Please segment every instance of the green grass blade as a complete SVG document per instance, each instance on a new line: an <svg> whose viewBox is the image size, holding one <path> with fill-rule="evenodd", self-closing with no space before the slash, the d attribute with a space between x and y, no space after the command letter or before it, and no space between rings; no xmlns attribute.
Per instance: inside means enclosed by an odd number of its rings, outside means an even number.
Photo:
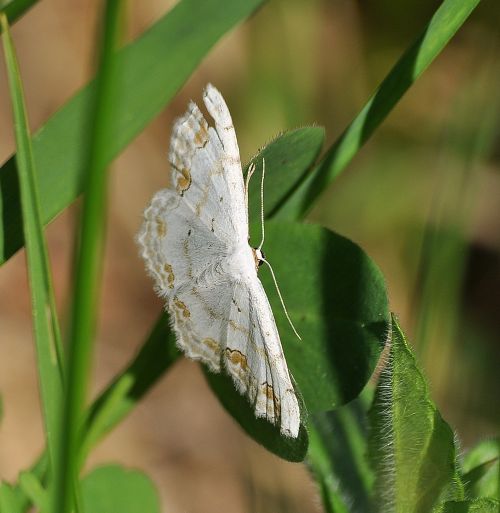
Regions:
<svg viewBox="0 0 500 513"><path fill-rule="evenodd" d="M175 338L169 326L167 314L162 314L155 325L148 338L136 356L131 362L100 395L93 403L86 414L83 440L81 452L83 457L87 455L90 450L130 412L157 381L176 361L180 354L175 344ZM45 483L47 474L46 451L29 471L41 481ZM27 510L30 504L26 497L23 498L22 491L16 486L8 490L10 496L14 497L19 505L15 512L23 512Z"/></svg>
<svg viewBox="0 0 500 513"><path fill-rule="evenodd" d="M38 0L0 0L0 11L6 15L8 20L11 25L20 17L30 8L38 2ZM3 32L3 29L0 30Z"/></svg>
<svg viewBox="0 0 500 513"><path fill-rule="evenodd" d="M112 136L115 106L111 99L116 93L116 85L120 76L115 73L114 56L119 41L123 4L123 0L108 0L105 5L102 40L99 58L99 72L95 90L94 106L90 113L90 135L88 139L87 160L80 233L77 241L75 271L75 284L72 306L69 342L68 347L67 382L60 422L60 427L51 503L55 513L69 513L73 507L73 497L79 493L72 488L78 478L80 462L80 440L97 319L105 235L108 176L103 157L109 140Z"/></svg>
<svg viewBox="0 0 500 513"><path fill-rule="evenodd" d="M107 164L118 155L168 103L215 43L230 29L253 12L264 0L203 0L183 0L139 38L118 52L116 68L122 78L117 95L120 103L117 109L114 135L108 142L103 159ZM86 120L95 84L90 84L77 94L46 122L33 138L33 149L40 176L40 194L43 223L47 223L71 203L81 193L84 160L83 143L88 132ZM0 265L23 245L20 214L16 184L16 162L12 158L0 168Z"/></svg>
<svg viewBox="0 0 500 513"><path fill-rule="evenodd" d="M61 377L61 349L58 323L47 249L45 242L39 204L38 187L38 177L35 168L23 91L18 66L6 16L1 13L0 20L3 32L2 36L14 118L14 128L17 150L16 159L19 172L19 186L23 219L23 226L26 243L26 254L32 302L32 309L41 397L49 455L53 456L56 439L57 409L61 395L62 386Z"/></svg>
<svg viewBox="0 0 500 513"><path fill-rule="evenodd" d="M375 495L380 512L389 513L428 513L447 489L456 479L454 435L448 424L444 421L430 398L427 384L419 369L405 338L394 317L390 350L387 361L381 373L372 407L370 411L371 434L370 439L370 460L375 471Z"/></svg>
<svg viewBox="0 0 500 513"><path fill-rule="evenodd" d="M300 218L309 211L318 197L333 180L341 173L364 144L384 120L404 94L439 54L478 4L480 0L444 0L422 33L399 60L360 112L326 153L319 166L302 181L283 208L277 215L281 217Z"/></svg>

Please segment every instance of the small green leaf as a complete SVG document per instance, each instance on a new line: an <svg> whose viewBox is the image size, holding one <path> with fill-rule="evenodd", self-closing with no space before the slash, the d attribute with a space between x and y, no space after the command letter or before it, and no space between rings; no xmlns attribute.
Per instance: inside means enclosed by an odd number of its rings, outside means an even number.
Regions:
<svg viewBox="0 0 500 513"><path fill-rule="evenodd" d="M281 206L313 164L320 152L324 142L325 134L323 127L305 127L285 132L277 137L267 145L249 161L254 163L256 167L255 175L250 182L249 193L249 221L258 221L260 217L261 206L260 193L260 187L263 159L265 160L264 203L264 208L266 219L270 218Z"/></svg>
<svg viewBox="0 0 500 513"><path fill-rule="evenodd" d="M25 497L23 493L20 489L9 484L4 482L0 483L0 513L22 513L25 511L26 507Z"/></svg>
<svg viewBox="0 0 500 513"><path fill-rule="evenodd" d="M47 511L48 501L48 497L47 493L36 476L30 472L22 472L19 476L19 483L21 489L30 500L32 504L42 511Z"/></svg>
<svg viewBox="0 0 500 513"><path fill-rule="evenodd" d="M158 494L154 485L150 478L142 472L135 470L129 470L117 465L107 465L95 469L83 478L81 485L83 507L84 513L160 513L160 504Z"/></svg>
<svg viewBox="0 0 500 513"><path fill-rule="evenodd" d="M384 513L429 513L447 486L456 478L455 465L455 450L453 432L443 419L430 399L427 385L396 319L393 318L392 338L388 357L380 377L370 415L372 430L370 438L370 458L376 473L375 491L379 510Z"/></svg>
<svg viewBox="0 0 500 513"><path fill-rule="evenodd" d="M500 466L499 462L500 456L500 438L484 440L479 443L465 455L462 466L463 473L463 477L468 497L487 497L500 499Z"/></svg>
<svg viewBox="0 0 500 513"><path fill-rule="evenodd" d="M364 387L373 371L385 341L389 319L385 286L381 273L367 255L352 242L321 227L302 224L272 222L266 223L266 243L264 247L268 261L272 264L289 313L303 340L299 341L295 336L286 318L269 271L263 267L259 272L276 319L289 368L295 380L308 412L329 410L354 399ZM218 397L231 414L254 439L283 458L296 461L305 457L306 439L304 432L297 440L280 438L278 429L255 417L249 403L238 395L230 379L208 373L208 379Z"/></svg>
<svg viewBox="0 0 500 513"><path fill-rule="evenodd" d="M456 501L444 502L434 509L433 508L432 513L497 513L500 509L500 501L493 499L474 499L476 500Z"/></svg>

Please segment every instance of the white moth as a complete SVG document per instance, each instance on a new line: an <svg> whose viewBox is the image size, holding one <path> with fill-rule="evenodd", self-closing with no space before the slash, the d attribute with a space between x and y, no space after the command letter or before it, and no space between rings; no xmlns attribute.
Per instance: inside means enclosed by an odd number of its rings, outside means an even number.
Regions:
<svg viewBox="0 0 500 513"><path fill-rule="evenodd" d="M246 395L255 410L255 415L279 426L282 435L297 438L300 425L300 413L297 398L291 381L271 307L256 271L263 260L262 252L249 246L247 186L244 182L236 135L228 108L220 92L209 83L204 92L203 100L215 123L215 128L209 126L196 104L191 101L186 112L174 125L169 154L171 187L158 191L145 211L138 240L148 273L154 278L158 294L165 299L179 347L190 358L203 361L213 372L227 371L239 392Z"/></svg>

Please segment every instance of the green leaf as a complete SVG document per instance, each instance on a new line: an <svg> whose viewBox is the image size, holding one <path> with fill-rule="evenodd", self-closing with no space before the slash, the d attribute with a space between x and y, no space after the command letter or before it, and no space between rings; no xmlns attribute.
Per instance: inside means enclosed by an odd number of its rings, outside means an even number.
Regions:
<svg viewBox="0 0 500 513"><path fill-rule="evenodd" d="M264 247L267 258L273 266L288 311L303 340L299 341L295 336L286 318L269 271L263 267L259 273L272 307L279 330L288 365L309 412L330 410L355 398L364 387L373 371L385 341L389 319L385 285L380 271L364 252L349 240L318 226L292 223L268 222L266 226L266 243ZM208 379L218 397L231 414L254 439L283 458L296 461L305 457L305 433L295 440L279 437L278 429L254 417L252 407L236 393L231 380L223 375L208 374Z"/></svg>
<svg viewBox="0 0 500 513"><path fill-rule="evenodd" d="M57 440L57 409L61 397L62 383L61 342L47 249L44 237L40 209L38 182L39 176L35 167L23 90L19 70L6 16L0 12L0 19L7 71L13 111L15 137L17 150L16 159L18 169L23 228L26 241L26 254L31 297L38 370L40 382L42 406L47 440L50 457L54 458L54 450Z"/></svg>
<svg viewBox="0 0 500 513"><path fill-rule="evenodd" d="M142 472L135 470L129 470L117 465L107 465L95 469L82 479L82 491L83 513L160 513L160 504L158 494L154 485L150 478Z"/></svg>
<svg viewBox="0 0 500 513"><path fill-rule="evenodd" d="M500 506L500 502L494 499L474 499L476 500L460 501L452 501L441 504L433 510L433 513L498 513Z"/></svg>
<svg viewBox="0 0 500 513"><path fill-rule="evenodd" d="M253 157L250 162L255 164L256 170L249 187L249 219L254 222L260 219L261 204L260 195L260 186L263 160L265 160L266 171L264 185L264 209L267 220L278 210L314 163L320 152L324 142L325 134L323 127L305 127L285 132L278 136Z"/></svg>
<svg viewBox="0 0 500 513"><path fill-rule="evenodd" d="M327 492L340 494L348 505L350 513L369 513L374 511L371 496L374 474L366 459L368 440L366 420L366 413L368 406L368 397L373 395L368 386L357 399L334 411L312 415L311 419L310 432L311 443L308 455L308 461L314 473L323 475Z"/></svg>
<svg viewBox="0 0 500 513"><path fill-rule="evenodd" d="M0 0L0 10L6 15L8 20L11 25L20 17L30 8L35 4L36 4L38 0Z"/></svg>
<svg viewBox="0 0 500 513"><path fill-rule="evenodd" d="M309 445L308 456L314 477L319 489L321 495L323 507L327 513L351 513L349 506L349 500L342 492L342 488L337 475L331 468L332 458L324 444L325 441L312 425L309 429L309 437L310 441Z"/></svg>
<svg viewBox="0 0 500 513"><path fill-rule="evenodd" d="M264 0L203 0L183 0L139 38L117 53L116 74L121 77L120 86L114 99L117 116L114 122L115 131L112 138L108 140L102 163L103 167L114 159L168 103L219 38L256 9ZM86 137L89 131L87 116L92 100L94 84L90 84L78 93L47 121L33 138L33 150L39 172L42 219L45 225L68 206L81 192L85 158L84 152ZM15 163L12 157L0 170L0 264L4 262L23 245Z"/></svg>
<svg viewBox="0 0 500 513"><path fill-rule="evenodd" d="M386 339L389 322L389 315L385 283L381 272L369 257L353 242L324 228L308 224L277 222L266 223L266 243L264 247L267 259L273 266L289 314L303 340L298 340L289 325L275 289L270 272L264 267L258 273L267 293L280 333L289 366L303 396L309 412L331 410L356 398L366 384L373 371Z"/></svg>
<svg viewBox="0 0 500 513"><path fill-rule="evenodd" d="M468 497L487 497L500 499L500 482L499 478L500 472L500 438L485 440L480 442L465 455L462 466L463 477Z"/></svg>
<svg viewBox="0 0 500 513"><path fill-rule="evenodd" d="M224 373L215 374L203 368L205 375L209 384L223 406L246 432L256 441L275 454L288 461L299 462L303 460L307 452L308 442L307 432L303 418L299 431L298 437L294 439L282 436L278 427L273 425L264 418L255 418L254 409L246 398L237 391L231 378Z"/></svg>
<svg viewBox="0 0 500 513"><path fill-rule="evenodd" d="M48 501L47 493L36 476L30 472L22 472L19 477L19 481L20 487L23 492L29 499L32 504L42 511L47 511Z"/></svg>
<svg viewBox="0 0 500 513"><path fill-rule="evenodd" d="M297 219L303 217L311 208L318 197L335 178L343 171L360 149L385 119L401 98L444 48L481 0L444 0L418 38L404 53L363 108L328 151L315 171L308 174L279 214L281 218Z"/></svg>
<svg viewBox="0 0 500 513"><path fill-rule="evenodd" d="M17 488L7 483L3 482L0 485L0 513L22 513L26 509L24 494Z"/></svg>
<svg viewBox="0 0 500 513"><path fill-rule="evenodd" d="M430 398L427 385L408 344L394 316L390 349L384 368L381 373L370 415L372 430L370 438L370 458L376 473L375 487L377 503L381 512L429 513L443 491L455 478L455 450L453 432L440 415Z"/></svg>
<svg viewBox="0 0 500 513"><path fill-rule="evenodd" d="M324 506L327 511L357 513L370 513L374 511L370 495L373 482L373 473L366 460L367 444L366 408L365 403L367 394L363 393L360 397L346 405L334 411L316 414L312 415L309 429L310 442L307 460L316 480L320 484ZM364 389L370 394L370 389Z"/></svg>

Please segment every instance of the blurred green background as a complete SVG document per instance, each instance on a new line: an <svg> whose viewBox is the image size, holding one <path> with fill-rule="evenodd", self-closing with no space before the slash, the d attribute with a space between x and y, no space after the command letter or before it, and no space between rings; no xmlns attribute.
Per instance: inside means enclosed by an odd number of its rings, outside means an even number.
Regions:
<svg viewBox="0 0 500 513"><path fill-rule="evenodd" d="M466 447L498 431L500 412L498 405L500 345L500 9L496 0L484 0L445 50L417 82L362 151L322 197L308 218L358 242L382 269L387 281L391 307L398 315L429 378L433 399ZM225 37L199 68L169 107L124 153L113 166L111 206L102 315L94 390L99 390L130 357L162 307L139 261L133 239L139 225L142 211L153 192L166 184L167 155L172 119L182 114L190 97L199 103L202 89L209 80L222 91L233 115L244 162L280 131L311 124L325 125L329 145L353 118L405 49L412 43L440 3L436 1L271 0L247 22ZM244 437L213 399L195 364L182 361L122 426L105 442L91 462L113 458L148 469L158 483L171 511L219 511L222 505L240 511L318 511L314 490L303 468L276 460ZM12 28L25 85L32 126L35 130L91 76L93 45L99 2L91 0L43 0ZM0 426L0 477L11 479L32 460L43 446L29 321L30 309L22 254L15 256L0 272L0 384L6 418ZM69 209L48 230L60 310L65 313L74 210ZM174 4L165 0L129 2L129 38L134 38ZM3 162L14 149L5 75L0 74L0 157ZM225 492L217 496L212 489L224 480ZM196 490L186 485L187 475L197 483Z"/></svg>

